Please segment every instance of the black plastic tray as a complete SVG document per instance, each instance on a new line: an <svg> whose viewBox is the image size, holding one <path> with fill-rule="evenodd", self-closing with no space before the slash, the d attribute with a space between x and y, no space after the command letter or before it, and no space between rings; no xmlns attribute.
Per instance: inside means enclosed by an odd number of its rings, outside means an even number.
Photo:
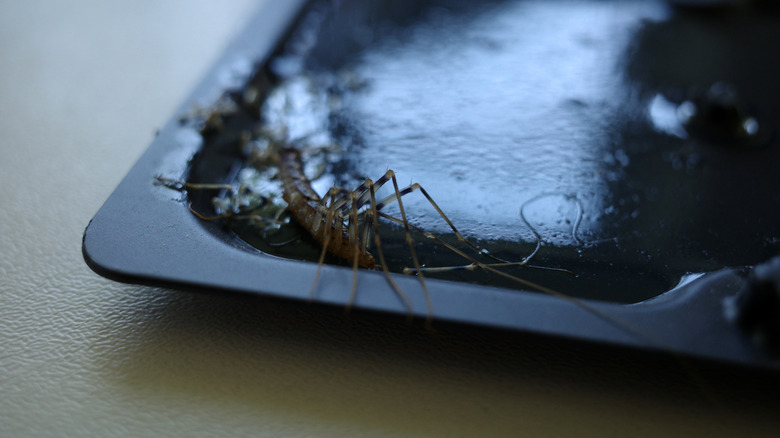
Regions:
<svg viewBox="0 0 780 438"><path fill-rule="evenodd" d="M155 183L155 176L207 180L234 174L240 158L217 147L207 154L200 150L204 142L220 145L220 136L240 135L229 130L203 133L202 126L190 123L194 108L216 109L221 96L240 93L249 82L263 95L272 84L268 61L289 48L291 36L313 11L321 18L333 6L301 1L268 2L216 64L91 221L84 234L83 250L86 263L98 274L120 281L174 287L243 292L307 301L318 264L268 255L250 246L219 222L202 222L187 209L188 202L207 209L208 196L185 197L167 187ZM768 248L752 255L750 246L735 248L734 253L749 255L743 263L723 263L692 281L651 298L631 304L589 299L587 293L575 300L532 292L432 279L428 283L435 320L543 334L660 351L780 370L780 363L734 322L732 298L751 284L745 267L727 268L735 264L753 265L770 258L772 241L767 243ZM680 220L681 230L719 228L743 235L772 236L780 208L776 187L780 186L776 174L754 172L778 161L777 139L767 137L760 145L745 144L754 154L740 162L745 153L719 145L704 158L720 163L699 176L710 183L717 205L702 203L691 210L696 213ZM355 36L357 29L407 26L414 16L435 16L436 8L459 13L467 9L478 9L473 2L400 2L392 8L378 2L372 6L350 1L340 3L341 11L319 28L318 39L308 59L315 69L329 68L328 63L341 63L342 52L360 52L368 42ZM406 315L408 310L388 284L382 272L361 270L358 274L359 290L354 303L355 308ZM615 197L631 198L628 188L640 185L657 163L680 164L668 152L707 143L708 139L675 139L671 131L671 147L655 161L639 167L637 162L652 154L642 147L628 154L636 169L612 188ZM314 301L337 306L347 305L353 272L348 266L323 266ZM629 81L640 81L639 94L645 96L657 93L682 101L669 83L687 84L683 73L666 78L650 75L644 61L628 64ZM640 33L649 54L659 47L658 36L685 29L691 18L674 11ZM411 297L414 316L426 318L426 303L416 278L394 274L395 281ZM669 233L648 224L642 242L665 239ZM727 79L742 85L752 77L748 65ZM624 133L644 131L625 129L616 149L634 140ZM777 116L777 104L762 107L763 115ZM764 35L771 46L777 48L776 32ZM523 2L484 2L485 8ZM674 265L674 255L665 262L655 260L656 267ZM588 103L574 99L566 104L575 109ZM716 76L700 80L703 85L723 78ZM727 162L735 163L730 171L720 174ZM628 206L624 216L630 219L632 206ZM632 258L642 251L631 247ZM586 51L589 35L582 35ZM702 223L711 214L713 224ZM753 187L749 195L739 194Z"/></svg>

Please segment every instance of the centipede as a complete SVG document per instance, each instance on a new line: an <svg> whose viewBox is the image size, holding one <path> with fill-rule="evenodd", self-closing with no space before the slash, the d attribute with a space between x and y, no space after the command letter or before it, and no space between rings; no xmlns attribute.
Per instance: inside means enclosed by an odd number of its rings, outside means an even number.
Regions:
<svg viewBox="0 0 780 438"><path fill-rule="evenodd" d="M380 220L403 228L405 242L409 252L411 265L401 271L407 275L414 275L418 278L426 303L426 325L430 327L434 312L424 273L481 269L549 294L563 296L553 290L504 272L498 268L513 266L524 266L575 275L569 270L528 264L541 247L541 238L522 214L522 219L537 238L535 249L520 261L508 261L492 255L465 237L423 186L416 182L402 188L393 170L388 170L375 181L369 178L352 190L332 187L321 197L313 187L311 179L305 175L302 151L288 144L282 146L278 140L270 142L270 146L262 155L262 165L277 167L276 178L280 181L287 212L321 247L316 273L309 296L315 295L325 257L329 254L350 263L354 272L347 309L351 308L357 294L357 273L359 268L380 270L411 316L413 308L412 301L394 279L389 269L382 246L383 239L380 229ZM214 204L225 212L215 215L206 215L189 206L190 211L203 221L227 220L246 220L269 224L280 224L280 217L266 217L244 211L254 209L257 205L247 199L251 192L245 185L195 183L158 177L156 182L178 190L224 190L227 195L213 200ZM419 191L460 242L468 248L471 254L441 239L434 234L410 223L403 202L403 197ZM416 253L412 231L434 241L461 257L466 264L458 266L422 266ZM392 186L392 194L378 199L377 191L386 185ZM384 212L385 207L394 204L398 206L399 217ZM479 256L489 258L490 262L478 261Z"/></svg>

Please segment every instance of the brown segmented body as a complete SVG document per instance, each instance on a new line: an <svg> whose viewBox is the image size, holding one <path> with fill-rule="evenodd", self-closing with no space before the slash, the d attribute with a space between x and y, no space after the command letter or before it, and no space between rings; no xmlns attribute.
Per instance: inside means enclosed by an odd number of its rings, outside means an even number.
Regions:
<svg viewBox="0 0 780 438"><path fill-rule="evenodd" d="M358 264L365 268L375 268L375 261L373 255L356 243L351 243L342 225L343 221L342 217L334 212L334 219L330 224L326 223L327 210L323 211L324 207L321 202L321 198L313 189L304 174L300 151L292 148L285 148L280 151L279 156L278 176L283 186L283 199L288 203L288 208L299 222L311 235L317 242L326 247L328 252L351 262L357 257Z"/></svg>

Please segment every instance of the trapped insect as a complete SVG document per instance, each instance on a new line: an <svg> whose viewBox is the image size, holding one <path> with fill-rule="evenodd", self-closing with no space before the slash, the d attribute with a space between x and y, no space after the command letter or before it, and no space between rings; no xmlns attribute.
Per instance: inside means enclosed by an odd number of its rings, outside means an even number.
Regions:
<svg viewBox="0 0 780 438"><path fill-rule="evenodd" d="M382 270L386 279L411 314L413 305L406 292L400 288L390 273L383 249L380 222L385 222L384 227L399 226L403 228L404 237L408 250L410 265L403 269L404 274L416 274L425 298L428 325L433 317L433 307L425 280L425 273L482 269L543 291L547 289L499 270L504 267L526 266L540 248L542 238L531 228L537 238L536 248L521 261L510 262L491 255L463 236L426 190L417 183L401 188L393 171L389 170L376 181L367 179L353 190L332 187L321 197L312 187L310 179L305 176L301 150L274 139L262 154L261 165L275 167L287 211L321 247L317 272L312 284L311 295L315 295L321 268L328 253L349 262L354 270L348 307L352 305L358 290L357 279L357 267ZM263 198L243 185L236 187L229 184L196 184L158 177L158 182L179 190L222 189L226 196L214 198L214 205L224 212L213 216L205 215L189 207L194 214L204 220L244 220L258 222L267 227L284 223L278 212L275 217L264 217L253 212L263 205ZM420 193L471 254L410 223L403 202L404 197L415 192ZM419 262L412 231L438 243L461 258L466 265L454 266L423 267ZM392 186L392 193L380 199L376 192L387 184ZM396 205L400 213L398 218L383 211L390 205ZM537 268L573 274L566 270L533 266ZM478 260L486 258L491 262Z"/></svg>

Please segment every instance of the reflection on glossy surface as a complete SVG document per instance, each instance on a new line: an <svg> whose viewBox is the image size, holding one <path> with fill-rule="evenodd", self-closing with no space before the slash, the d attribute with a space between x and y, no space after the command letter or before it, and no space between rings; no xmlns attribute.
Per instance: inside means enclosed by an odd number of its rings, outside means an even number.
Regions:
<svg viewBox="0 0 780 438"><path fill-rule="evenodd" d="M399 176L422 184L464 233L517 261L531 252L537 231L544 243L538 262L572 269L580 275L576 283L541 275L539 281L579 295L629 301L645 298L674 286L678 275L644 268L652 253L627 249L636 230L605 229L603 225L620 219L628 228L638 221L639 209L613 197L610 186L621 182L632 159L617 130L635 115L626 107L632 91L622 78L623 59L634 34L645 20L662 20L666 12L660 5L644 3L497 2L464 10L436 8L421 12L414 24L375 38L378 42L342 66L361 79L366 86L348 95L337 120L347 134L340 139L350 147L347 159L354 175L381 175L387 167L394 169ZM412 222L426 229L446 234L448 228L423 199L410 197L406 203ZM639 274L646 289L633 297L619 296ZM446 259L437 263L458 263L457 259ZM524 278L539 274L522 272Z"/></svg>
<svg viewBox="0 0 780 438"><path fill-rule="evenodd" d="M654 127L657 131L678 137L683 139L689 137L684 126L684 121L690 118L695 110L695 108L692 103L687 101L679 105L669 101L661 94L656 94L652 99L648 108L648 115Z"/></svg>
<svg viewBox="0 0 780 438"><path fill-rule="evenodd" d="M775 79L780 74L774 52L778 39L777 17L677 13L662 2L543 2L539 1L431 2L365 3L345 1L338 10L320 9L302 21L304 28L273 66L277 74L300 87L278 108L297 109L297 115L279 120L266 112L265 119L271 125L288 123L287 141L314 148L332 142L338 145L318 183L323 191L333 184L349 189L392 168L403 182L421 183L465 234L500 256L518 261L532 251L537 231L544 243L535 263L575 270L577 279L561 279L547 273L522 271L524 277L572 295L633 303L672 288L690 272L709 272L726 266L756 264L777 252L779 196L760 188L780 185L774 171L779 156L769 121L780 119ZM734 89L733 108L739 109L729 132L761 140L761 147L733 148L735 136L707 134L707 100L695 99L720 82ZM411 195L403 198L411 223L446 237L450 230L422 197ZM426 259L430 266L461 264L463 260L440 248L431 250ZM396 267L408 266L408 255L400 245ZM385 234L388 252L394 251L392 229ZM485 284L509 286L482 278Z"/></svg>
<svg viewBox="0 0 780 438"><path fill-rule="evenodd" d="M618 178L629 161L625 151L615 145L614 127L622 117L621 106L628 94L620 79L619 62L634 29L642 19L659 13L638 3L626 5L548 2L507 2L464 17L437 10L428 14L419 26L389 37L358 60L353 70L368 83L364 90L352 95L345 115L357 131L356 146L351 157L360 173L374 176L390 166L403 178L412 178L428 188L452 219L471 235L478 238L533 241L532 232L520 221L520 208L530 199L546 192L576 198L583 205L584 217L579 230L586 240L609 238L600 231L600 213L609 207L607 180ZM546 242L555 245L575 245L564 222L573 220L568 201L527 206ZM419 222L427 229L445 232L442 222L430 215ZM424 205L410 201L413 209L426 211Z"/></svg>

